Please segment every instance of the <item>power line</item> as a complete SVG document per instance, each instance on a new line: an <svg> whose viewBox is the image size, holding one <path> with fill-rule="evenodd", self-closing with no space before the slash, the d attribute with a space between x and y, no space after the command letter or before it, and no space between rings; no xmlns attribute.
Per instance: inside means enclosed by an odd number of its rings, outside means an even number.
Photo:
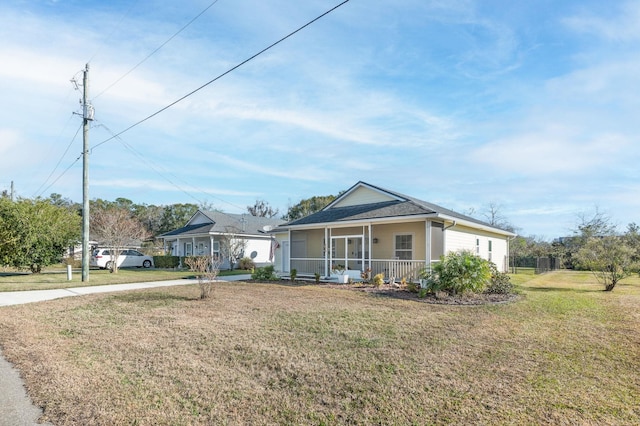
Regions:
<svg viewBox="0 0 640 426"><path fill-rule="evenodd" d="M117 140L121 142L124 147L131 152L157 174L172 185L185 194L196 201L200 204L204 204L202 200L201 200L167 177L169 175L200 193L207 195L219 201L227 204L233 207L243 210L245 208L216 196L200 188L194 186L167 170L161 166L156 167L150 160L119 136L115 135L115 133L104 124L100 122L99 126L104 128L108 132L112 134Z"/></svg>
<svg viewBox="0 0 640 426"><path fill-rule="evenodd" d="M124 20L130 13L133 9L138 4L138 0L134 1L136 2L131 3L129 7L126 11L121 17L117 24L113 29L106 39L106 42L108 42L120 27L122 24ZM93 54L88 62L89 62L90 64L100 51L100 49Z"/></svg>
<svg viewBox="0 0 640 426"><path fill-rule="evenodd" d="M151 57L189 26L220 0L215 0L185 25L175 33L168 39L139 62L132 68L110 85L93 98L95 100L118 83Z"/></svg>
<svg viewBox="0 0 640 426"><path fill-rule="evenodd" d="M46 190L50 188L53 183L46 188L41 193L40 190L44 185L46 185L49 180L53 175L64 158L68 152L71 146L82 128L82 125L80 125L77 130L70 142L51 172L40 187L35 191L36 196L41 196ZM57 181L61 176L60 176L55 180Z"/></svg>
<svg viewBox="0 0 640 426"><path fill-rule="evenodd" d="M159 110L143 119L135 123L109 138L99 143L92 148L94 149L108 142L143 123L170 108L201 90L249 62L289 38L322 18L350 1L351 0L344 0L344 1L313 19L297 29L248 58L231 68L216 77L199 87Z"/></svg>
<svg viewBox="0 0 640 426"><path fill-rule="evenodd" d="M41 194L45 192L50 188L61 178L82 158L82 154L76 158L57 178L53 181L52 181L50 185L45 188L41 193Z"/></svg>

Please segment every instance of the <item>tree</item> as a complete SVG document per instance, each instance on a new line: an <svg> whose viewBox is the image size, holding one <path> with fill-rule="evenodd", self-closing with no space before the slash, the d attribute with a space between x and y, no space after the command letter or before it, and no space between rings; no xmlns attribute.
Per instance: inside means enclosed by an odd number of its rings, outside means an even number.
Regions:
<svg viewBox="0 0 640 426"><path fill-rule="evenodd" d="M603 237L592 237L581 247L576 256L579 265L592 272L598 281L605 286L605 291L612 291L618 282L632 274L637 267L634 263L633 258L635 251L621 236L608 235Z"/></svg>
<svg viewBox="0 0 640 426"><path fill-rule="evenodd" d="M111 259L111 271L117 274L118 268L117 264L120 252L128 246L140 244L144 240L150 237L149 233L142 223L138 219L134 217L129 209L122 207L113 206L104 208L98 208L91 210L91 217L90 224L92 235L104 245L110 247Z"/></svg>
<svg viewBox="0 0 640 426"><path fill-rule="evenodd" d="M65 251L79 241L81 219L75 211L66 207L55 205L49 200L38 198L33 200L27 199L19 199L15 202L5 198L0 198L0 264L11 266L21 269L29 269L34 273L40 273L42 268L61 261Z"/></svg>
<svg viewBox="0 0 640 426"><path fill-rule="evenodd" d="M257 199L254 206L247 206L247 210L252 216L273 218L279 213L278 209L274 210L266 201Z"/></svg>
<svg viewBox="0 0 640 426"><path fill-rule="evenodd" d="M577 224L573 232L578 238L584 242L593 237L600 237L614 235L616 231L616 227L610 216L600 210L597 205L593 213L582 212L577 215Z"/></svg>
<svg viewBox="0 0 640 426"><path fill-rule="evenodd" d="M627 244L631 247L634 252L633 257L633 261L640 264L640 227L635 223L629 223L626 231L624 235L624 238Z"/></svg>
<svg viewBox="0 0 640 426"><path fill-rule="evenodd" d="M576 215L577 221L574 229L572 230L573 236L560 239L556 242L555 247L558 251L563 251L564 263L568 268L580 266L577 258L578 252L593 238L601 238L607 236L612 236L616 234L616 227L610 216L602 211L597 205L594 212L581 212Z"/></svg>
<svg viewBox="0 0 640 426"><path fill-rule="evenodd" d="M213 257L205 256L196 256L192 257L188 257L184 262L189 266L190 270L197 273L198 284L200 289L200 299L207 299L210 297L214 281L218 275L221 263L220 259L214 259Z"/></svg>
<svg viewBox="0 0 640 426"><path fill-rule="evenodd" d="M516 229L508 220L502 213L502 206L495 201L491 201L483 210L482 214L486 220L489 225L512 232L515 232Z"/></svg>
<svg viewBox="0 0 640 426"><path fill-rule="evenodd" d="M153 236L160 234L160 229L162 218L164 211L164 207L160 206L143 204L133 204L133 214L145 227Z"/></svg>
<svg viewBox="0 0 640 426"><path fill-rule="evenodd" d="M233 270L235 263L243 257L247 244L247 240L238 234L242 233L238 228L231 226L225 227L225 233L221 235L220 239L221 245L221 249L223 256L229 260L230 269Z"/></svg>
<svg viewBox="0 0 640 426"><path fill-rule="evenodd" d="M165 207L160 220L159 232L164 233L183 227L188 221L198 210L198 206L194 204L174 204L166 206Z"/></svg>
<svg viewBox="0 0 640 426"><path fill-rule="evenodd" d="M298 204L289 207L287 214L283 218L284 220L291 221L305 217L320 210L337 198L333 195L328 195L326 196L314 196L310 198L301 200Z"/></svg>

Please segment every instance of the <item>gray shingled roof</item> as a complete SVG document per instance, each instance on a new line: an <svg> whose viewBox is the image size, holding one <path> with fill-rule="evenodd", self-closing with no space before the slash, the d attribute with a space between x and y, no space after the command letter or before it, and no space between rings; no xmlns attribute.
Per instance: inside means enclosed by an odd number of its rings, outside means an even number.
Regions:
<svg viewBox="0 0 640 426"><path fill-rule="evenodd" d="M283 226L307 225L347 221L377 219L381 218L404 217L416 215L441 214L456 219L463 220L480 225L500 229L487 223L443 207L402 194L362 182L359 182L344 193L346 194L359 185L364 185L385 192L399 199L398 200L376 203L343 207L326 207L322 210L300 219L295 220L285 224Z"/></svg>
<svg viewBox="0 0 640 426"><path fill-rule="evenodd" d="M210 223L206 224L190 225L165 233L160 235L160 237L172 236L181 235L192 235L208 233L214 225Z"/></svg>
<svg viewBox="0 0 640 426"><path fill-rule="evenodd" d="M190 225L162 234L161 237L184 235L196 235L207 234L213 232L226 232L241 233L253 235L262 235L266 233L265 227L270 227L274 228L285 221L278 219L252 216L248 214L243 215L226 213L215 211L199 211L213 221L210 223Z"/></svg>

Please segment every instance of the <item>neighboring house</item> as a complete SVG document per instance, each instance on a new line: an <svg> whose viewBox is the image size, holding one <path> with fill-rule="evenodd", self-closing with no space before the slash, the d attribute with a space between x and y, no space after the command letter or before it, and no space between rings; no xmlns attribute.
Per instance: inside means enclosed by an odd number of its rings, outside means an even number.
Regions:
<svg viewBox="0 0 640 426"><path fill-rule="evenodd" d="M514 233L497 228L478 220L433 204L362 182L358 182L320 211L303 218L286 223L272 231L276 240L275 261L276 271L286 274L295 268L298 275L312 275L318 273L326 277L332 275L335 268L345 267L351 277L357 278L362 270L370 269L372 276L383 272L386 279L417 278L418 271L439 261L441 256L447 253L466 249L494 263L500 271L507 271L509 240L515 237Z"/></svg>
<svg viewBox="0 0 640 426"><path fill-rule="evenodd" d="M184 227L163 234L158 237L164 241L165 253L177 256L205 255L223 259L221 269L230 269L229 247L235 248L234 262L244 257L250 257L258 267L273 263L270 257L273 237L267 232L284 222L279 219L252 216L248 214L232 214L215 211L198 210L191 218Z"/></svg>
<svg viewBox="0 0 640 426"><path fill-rule="evenodd" d="M79 242L72 246L66 249L63 255L64 258L73 258L77 260L82 260L82 242ZM90 253L92 253L94 249L99 245L98 241L89 240Z"/></svg>

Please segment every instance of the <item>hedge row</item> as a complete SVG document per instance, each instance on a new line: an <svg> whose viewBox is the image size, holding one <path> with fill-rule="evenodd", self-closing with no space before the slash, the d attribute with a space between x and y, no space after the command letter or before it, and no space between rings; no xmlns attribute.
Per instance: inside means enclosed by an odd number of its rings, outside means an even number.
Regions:
<svg viewBox="0 0 640 426"><path fill-rule="evenodd" d="M163 256L153 256L153 261L156 268L175 268L179 267L181 258L178 256L171 256L165 255Z"/></svg>
<svg viewBox="0 0 640 426"><path fill-rule="evenodd" d="M178 256L164 255L162 256L153 256L154 266L157 268L165 269L178 268L181 264L184 268L188 268L187 267L185 259L192 256Z"/></svg>

